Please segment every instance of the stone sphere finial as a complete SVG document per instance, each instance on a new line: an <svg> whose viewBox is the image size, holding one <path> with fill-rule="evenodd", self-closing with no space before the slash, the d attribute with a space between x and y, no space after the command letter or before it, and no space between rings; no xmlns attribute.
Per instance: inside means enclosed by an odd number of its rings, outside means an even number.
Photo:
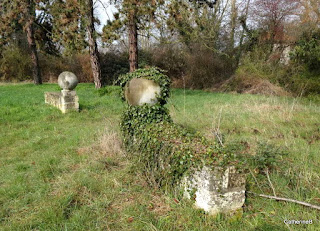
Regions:
<svg viewBox="0 0 320 231"><path fill-rule="evenodd" d="M125 87L125 97L128 103L133 106L137 106L137 105L141 106L145 104L153 105L157 103L158 101L157 96L161 95L160 94L160 86L153 81L154 80L150 80L143 78L134 78L128 82Z"/></svg>
<svg viewBox="0 0 320 231"><path fill-rule="evenodd" d="M60 87L64 90L72 90L76 87L78 83L78 79L74 73L67 71L65 71L60 74L58 78L58 83Z"/></svg>

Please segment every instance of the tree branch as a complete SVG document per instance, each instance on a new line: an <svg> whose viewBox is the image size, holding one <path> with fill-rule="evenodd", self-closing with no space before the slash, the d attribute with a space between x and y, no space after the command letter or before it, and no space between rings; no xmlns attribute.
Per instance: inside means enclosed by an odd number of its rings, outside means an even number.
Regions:
<svg viewBox="0 0 320 231"><path fill-rule="evenodd" d="M212 1L206 0L188 0L191 2L195 2L201 4L206 4L209 6L207 7L213 8L217 1L217 0Z"/></svg>
<svg viewBox="0 0 320 231"><path fill-rule="evenodd" d="M306 202L296 200L292 199L279 197L273 196L262 194L258 194L253 192L247 191L249 193L265 198L272 199L280 201L283 201L290 202L306 206L306 207L310 207L311 208L320 210L320 206L311 204Z"/></svg>

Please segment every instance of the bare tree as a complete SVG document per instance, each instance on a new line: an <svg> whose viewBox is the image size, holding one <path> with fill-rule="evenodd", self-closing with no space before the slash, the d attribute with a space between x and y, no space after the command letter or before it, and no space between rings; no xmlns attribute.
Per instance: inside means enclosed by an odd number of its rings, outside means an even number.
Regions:
<svg viewBox="0 0 320 231"><path fill-rule="evenodd" d="M284 27L284 22L288 19L293 15L296 14L296 10L298 9L299 5L299 0L256 0L254 3L254 15L260 18L260 27L265 28L268 32L267 38L270 42L272 44L282 39Z"/></svg>

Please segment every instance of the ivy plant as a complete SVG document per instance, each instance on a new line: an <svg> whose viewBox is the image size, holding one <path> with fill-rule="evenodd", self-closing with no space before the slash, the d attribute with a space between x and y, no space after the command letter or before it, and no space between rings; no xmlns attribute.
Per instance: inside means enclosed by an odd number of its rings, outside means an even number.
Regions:
<svg viewBox="0 0 320 231"><path fill-rule="evenodd" d="M214 142L210 142L198 132L189 129L177 124L173 123L165 104L169 96L169 90L170 80L160 69L152 67L148 69L139 69L134 72L120 76L118 82L122 88L122 96L124 99L124 89L128 81L134 78L144 78L152 80L159 84L161 90L158 103L154 105L150 105L134 106L128 105L122 116L120 126L123 139L127 151L136 161L148 176L148 179L151 179L159 185L169 189L180 181L182 176L201 168L205 165L213 168L217 166L223 167L236 164L233 152L230 152Z"/></svg>
<svg viewBox="0 0 320 231"><path fill-rule="evenodd" d="M171 82L169 77L168 76L164 74L164 71L156 67L151 67L149 68L139 69L133 72L128 73L123 75L120 75L116 83L120 85L122 89L122 93L121 95L123 100L125 100L125 92L124 94L126 84L131 80L134 78L144 78L150 80L152 80L160 86L160 95L158 95L158 102L162 105L166 104L168 98L170 93L170 86Z"/></svg>

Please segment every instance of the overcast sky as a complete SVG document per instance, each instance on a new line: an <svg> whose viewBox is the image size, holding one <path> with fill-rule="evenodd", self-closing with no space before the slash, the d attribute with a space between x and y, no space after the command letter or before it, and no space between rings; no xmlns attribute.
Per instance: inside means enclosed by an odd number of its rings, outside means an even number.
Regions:
<svg viewBox="0 0 320 231"><path fill-rule="evenodd" d="M94 3L95 12L94 10L95 17L96 17L100 20L101 24L100 26L96 28L99 32L101 32L103 27L103 25L105 25L108 19L113 20L113 13L116 12L116 8L113 6L109 4L109 0L95 0Z"/></svg>

